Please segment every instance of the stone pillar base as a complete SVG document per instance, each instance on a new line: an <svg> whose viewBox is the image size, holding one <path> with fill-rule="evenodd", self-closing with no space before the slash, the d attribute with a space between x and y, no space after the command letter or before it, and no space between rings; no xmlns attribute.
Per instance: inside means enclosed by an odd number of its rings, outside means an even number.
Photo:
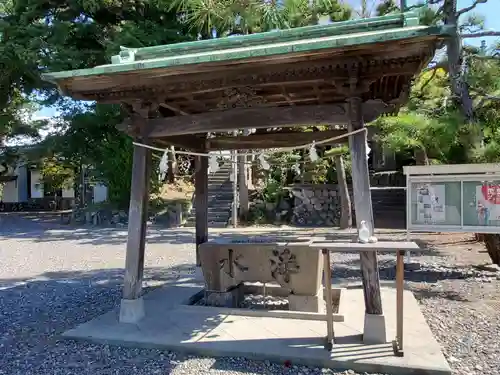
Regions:
<svg viewBox="0 0 500 375"><path fill-rule="evenodd" d="M136 323L140 321L145 315L144 299L141 297L137 299L122 299L120 307L119 320L120 323Z"/></svg>
<svg viewBox="0 0 500 375"><path fill-rule="evenodd" d="M317 313L325 313L325 304L323 296L323 291L321 288L317 295L313 296L309 295L299 295L291 294L288 296L289 304L289 309L292 311L310 312Z"/></svg>
<svg viewBox="0 0 500 375"><path fill-rule="evenodd" d="M384 315L365 314L364 325L363 342L366 344L378 344L387 343L387 339L385 319Z"/></svg>

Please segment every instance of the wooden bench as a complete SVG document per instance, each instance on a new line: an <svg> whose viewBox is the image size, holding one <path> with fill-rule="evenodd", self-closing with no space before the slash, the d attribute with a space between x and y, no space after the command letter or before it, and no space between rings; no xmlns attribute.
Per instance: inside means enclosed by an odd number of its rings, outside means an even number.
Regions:
<svg viewBox="0 0 500 375"><path fill-rule="evenodd" d="M351 252L355 253L366 252L391 252L396 253L397 257L396 266L396 291L397 297L396 308L397 332L395 340L392 341L394 354L401 357L404 355L403 348L403 302L404 280L404 256L407 251L414 251L420 249L416 243L412 242L392 242L363 243L353 242L349 243L343 242L332 242L313 242L310 246L321 250L323 255L324 265L326 297L327 339L326 346L327 350L332 350L334 337L333 320L331 275L330 262L330 252Z"/></svg>

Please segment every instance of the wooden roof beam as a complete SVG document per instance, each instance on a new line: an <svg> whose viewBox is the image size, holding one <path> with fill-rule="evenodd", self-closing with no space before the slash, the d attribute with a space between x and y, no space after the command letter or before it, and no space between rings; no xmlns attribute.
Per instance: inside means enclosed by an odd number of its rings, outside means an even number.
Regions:
<svg viewBox="0 0 500 375"><path fill-rule="evenodd" d="M235 129L253 129L277 127L286 127L320 125L333 125L346 124L348 120L344 104L338 104L276 107L267 107L239 108L223 111L216 111L200 114L151 119L148 121L146 134L151 138L158 138L179 135L213 132L228 132ZM365 122L370 122L383 113L390 111L391 107L379 101L368 101L363 104L363 116ZM132 121L128 119L117 127L121 130L127 132L133 131Z"/></svg>
<svg viewBox="0 0 500 375"><path fill-rule="evenodd" d="M196 151L202 150L206 147L204 147L206 139L194 136L182 135L184 136L178 136L166 137L153 140L161 146L173 146L178 147L189 150Z"/></svg>
<svg viewBox="0 0 500 375"><path fill-rule="evenodd" d="M253 134L246 136L240 136L232 137L228 136L212 138L207 140L207 150L212 151L242 149L249 150L288 147L295 147L307 144L316 141L320 141L340 136L348 132L345 130L328 130L319 132L284 132L261 134ZM347 142L348 138L347 137L331 142L332 144L343 143Z"/></svg>

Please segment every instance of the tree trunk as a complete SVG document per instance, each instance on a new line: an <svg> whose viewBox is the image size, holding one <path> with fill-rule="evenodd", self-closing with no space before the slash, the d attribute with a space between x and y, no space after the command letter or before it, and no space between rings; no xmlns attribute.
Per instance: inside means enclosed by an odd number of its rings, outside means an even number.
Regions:
<svg viewBox="0 0 500 375"><path fill-rule="evenodd" d="M429 162L427 154L424 148L421 149L419 148L414 151L414 153L417 166L418 165L429 165Z"/></svg>
<svg viewBox="0 0 500 375"><path fill-rule="evenodd" d="M461 39L458 32L458 27L457 0L445 0L443 7L444 21L445 25L451 25L455 26L455 35L447 40L446 44L447 48L447 52L448 68L452 91L459 105L459 108L467 125L462 132L463 136L461 140L462 145L466 148L466 153L467 159L471 159L473 149L481 144L482 135L480 130L476 129L475 122L475 116L473 102L469 92L469 88L464 79L467 67L467 61L464 61L461 49ZM500 264L500 236L496 234L483 234L475 233L475 239L484 241L489 255L493 263Z"/></svg>
<svg viewBox="0 0 500 375"><path fill-rule="evenodd" d="M170 185L175 183L175 177L177 173L177 166L174 146L170 146L170 150L168 154L168 174L167 181Z"/></svg>
<svg viewBox="0 0 500 375"><path fill-rule="evenodd" d="M466 149L467 158L470 159L474 148L480 145L481 137L476 128L473 102L469 92L469 88L465 80L465 76L467 68L467 62L463 60L462 52L461 39L458 30L457 0L445 0L443 7L444 19L444 24L455 26L455 32L453 36L447 39L446 45L447 49L448 65L449 74L452 92L462 114L466 125L462 132L461 143Z"/></svg>
<svg viewBox="0 0 500 375"><path fill-rule="evenodd" d="M500 265L500 235L496 234L484 234L483 236L485 245L489 255L491 259L494 264Z"/></svg>
<svg viewBox="0 0 500 375"><path fill-rule="evenodd" d="M342 154L335 157L336 170L338 183L338 190L340 197L341 208L340 225L340 229L346 229L352 227L352 211L351 202L348 189L347 181L343 159Z"/></svg>

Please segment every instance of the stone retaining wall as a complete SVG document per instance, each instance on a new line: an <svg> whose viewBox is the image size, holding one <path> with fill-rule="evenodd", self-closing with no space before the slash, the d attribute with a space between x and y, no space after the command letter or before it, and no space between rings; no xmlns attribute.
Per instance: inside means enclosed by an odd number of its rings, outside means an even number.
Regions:
<svg viewBox="0 0 500 375"><path fill-rule="evenodd" d="M319 185L311 184L297 184L289 187L294 199L293 211L291 221L291 225L304 226L338 226L340 222L340 197L338 193L337 185L331 185L323 184Z"/></svg>

